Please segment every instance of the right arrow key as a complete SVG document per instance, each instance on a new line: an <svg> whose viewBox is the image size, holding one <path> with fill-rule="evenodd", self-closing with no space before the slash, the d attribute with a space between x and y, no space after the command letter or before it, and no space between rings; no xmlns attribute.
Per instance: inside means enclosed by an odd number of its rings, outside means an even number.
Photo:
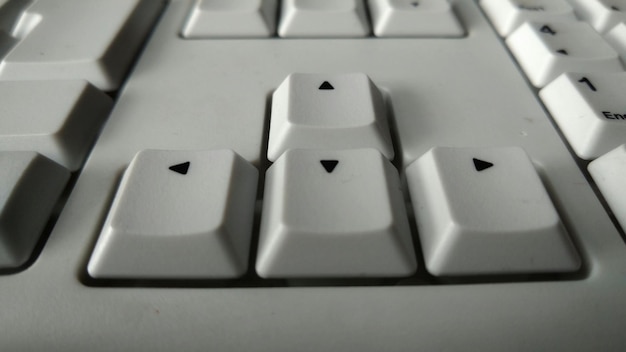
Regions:
<svg viewBox="0 0 626 352"><path fill-rule="evenodd" d="M580 267L581 261L550 198L526 153L521 148L496 148L490 149L468 148L434 148L406 168L406 177L410 192L427 269L433 275L444 276L494 275L573 272Z"/></svg>

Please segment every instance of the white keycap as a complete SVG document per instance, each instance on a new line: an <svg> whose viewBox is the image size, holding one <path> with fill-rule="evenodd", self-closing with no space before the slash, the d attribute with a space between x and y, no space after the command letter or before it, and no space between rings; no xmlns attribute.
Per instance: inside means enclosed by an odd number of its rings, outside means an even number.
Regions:
<svg viewBox="0 0 626 352"><path fill-rule="evenodd" d="M362 0L284 0L282 3L281 13L278 28L278 34L282 37L363 37L368 35L370 31L364 4Z"/></svg>
<svg viewBox="0 0 626 352"><path fill-rule="evenodd" d="M626 141L626 100L623 95L626 90L626 73L613 74L591 73L566 73L540 91L540 97L574 150L578 156L584 159L593 159L617 147Z"/></svg>
<svg viewBox="0 0 626 352"><path fill-rule="evenodd" d="M544 86L564 72L617 72L623 70L618 54L609 46L597 32L587 24L582 22L527 22L521 26L507 38L506 42L509 48L533 85L540 88Z"/></svg>
<svg viewBox="0 0 626 352"><path fill-rule="evenodd" d="M373 30L375 35L379 37L458 37L464 35L464 30L458 21L453 11L452 7L447 0L422 0L418 1L410 0L371 0L368 2L373 24Z"/></svg>
<svg viewBox="0 0 626 352"><path fill-rule="evenodd" d="M619 54L622 64L622 65L626 67L626 22L621 22L618 24L605 34L604 37L607 43Z"/></svg>
<svg viewBox="0 0 626 352"><path fill-rule="evenodd" d="M84 79L103 90L114 90L118 88L137 50L148 32L162 5L162 1L150 0L41 0L35 2L25 10L11 33L18 41L0 62L0 80L53 80Z"/></svg>
<svg viewBox="0 0 626 352"><path fill-rule="evenodd" d="M231 150L207 151L174 151L146 150L137 154L126 171L89 263L88 272L94 278L176 279L181 278L233 278L243 275L247 268L256 194L258 171L251 165Z"/></svg>
<svg viewBox="0 0 626 352"><path fill-rule="evenodd" d="M597 32L604 33L612 28L621 21L626 21L626 0L568 0L575 9L575 11L578 17L592 25Z"/></svg>
<svg viewBox="0 0 626 352"><path fill-rule="evenodd" d="M393 277L410 275L416 271L416 262L405 208L400 188L398 174L389 161L372 148L344 151L289 150L271 166L267 172L256 269L260 276L266 278L326 278L349 277Z"/></svg>
<svg viewBox="0 0 626 352"><path fill-rule="evenodd" d="M566 272L578 270L580 260L560 220L558 215L531 162L520 148L442 148L432 149L406 168L406 174L427 269L432 275L441 276Z"/></svg>
<svg viewBox="0 0 626 352"><path fill-rule="evenodd" d="M19 18L23 11L31 4L32 0L0 0L0 33L4 32L4 34L9 35ZM3 52L0 48L0 57L3 56Z"/></svg>
<svg viewBox="0 0 626 352"><path fill-rule="evenodd" d="M543 22L550 22L562 20L567 21L576 21L577 19L573 9L566 0L481 0L480 4L495 28L502 37L506 37L509 35L523 23L528 21Z"/></svg>
<svg viewBox="0 0 626 352"><path fill-rule="evenodd" d="M105 94L84 81L0 81L0 150L28 151L33 150L51 159L72 171L79 169L99 132L112 107L112 100Z"/></svg>
<svg viewBox="0 0 626 352"><path fill-rule="evenodd" d="M376 148L387 157L393 160L394 153L382 94L366 75L361 73L334 75L318 74L296 74L288 76L273 94L268 149L268 160L275 161L285 150L294 148L313 149L331 149Z"/></svg>
<svg viewBox="0 0 626 352"><path fill-rule="evenodd" d="M626 229L626 184L623 182L626 174L626 145L623 144L613 150L591 162L588 166L589 171L605 199L609 205L611 210L623 229Z"/></svg>
<svg viewBox="0 0 626 352"><path fill-rule="evenodd" d="M35 246L38 241L71 174L67 170L50 160L34 152L13 152L1 151L0 156L0 269L15 268L25 263L30 257Z"/></svg>
<svg viewBox="0 0 626 352"><path fill-rule="evenodd" d="M268 37L273 35L275 31L277 0L197 0L194 4L189 17L182 31L183 37L188 38L237 37Z"/></svg>

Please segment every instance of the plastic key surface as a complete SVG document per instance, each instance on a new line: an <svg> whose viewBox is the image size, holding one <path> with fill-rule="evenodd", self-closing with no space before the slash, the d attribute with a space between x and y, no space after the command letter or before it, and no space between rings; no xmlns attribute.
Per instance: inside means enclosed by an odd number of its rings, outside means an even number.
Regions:
<svg viewBox="0 0 626 352"><path fill-rule="evenodd" d="M0 81L0 150L30 151L34 150L60 164L71 171L79 170L113 105L111 98L85 81Z"/></svg>
<svg viewBox="0 0 626 352"><path fill-rule="evenodd" d="M403 0L371 0L368 2L373 24L373 28L374 34L378 37L458 37L464 35L464 30L455 15L452 7L447 0L423 0L419 1Z"/></svg>
<svg viewBox="0 0 626 352"><path fill-rule="evenodd" d="M13 46L0 61L0 80L52 80L85 79L102 90L110 91L118 88L134 56L162 6L163 2L158 0L53 0L40 0L34 2L24 10L12 31L11 36L15 38ZM66 25L72 23L71 27Z"/></svg>
<svg viewBox="0 0 626 352"><path fill-rule="evenodd" d="M520 274L576 271L580 266L581 261L556 211L531 162L521 148L452 148L438 147L432 149L407 168L406 174L427 269L431 274L439 276L454 276L500 274Z"/></svg>
<svg viewBox="0 0 626 352"><path fill-rule="evenodd" d="M126 171L88 266L88 273L95 278L175 279L186 278L231 278L241 276L247 268L257 184L258 170L231 150L207 151L174 151L146 150L137 154Z"/></svg>
<svg viewBox="0 0 626 352"><path fill-rule="evenodd" d="M29 258L44 229L63 190L70 176L69 171L49 159L34 152L10 151L0 151L0 269L15 268L25 263Z"/></svg>
<svg viewBox="0 0 626 352"><path fill-rule="evenodd" d="M615 50L609 46L597 32L587 24L582 22L558 22L528 22L523 24L507 38L506 43L531 82L536 87L541 88L564 72L616 72L623 71L619 56Z"/></svg>
<svg viewBox="0 0 626 352"><path fill-rule="evenodd" d="M288 76L273 94L268 151L268 159L274 161L286 150L298 148L309 149L330 149L375 148L391 160L394 155L383 96L367 75L360 73L333 75L321 74L306 74L296 73Z"/></svg>
<svg viewBox="0 0 626 352"><path fill-rule="evenodd" d="M570 21L576 21L577 19L573 9L566 0L481 0L480 3L483 9L488 16L495 28L502 37L506 37L519 27L522 23L531 21L535 22Z"/></svg>
<svg viewBox="0 0 626 352"><path fill-rule="evenodd" d="M183 37L193 39L207 38L268 37L274 34L275 28L277 5L277 0L197 0L194 4L189 17L182 31Z"/></svg>
<svg viewBox="0 0 626 352"><path fill-rule="evenodd" d="M264 210L262 216L256 269L260 276L266 278L308 278L401 277L411 275L416 269L416 261L406 212L399 186L398 174L389 161L372 148L340 151L289 150L271 166L266 175Z"/></svg>
<svg viewBox="0 0 626 352"><path fill-rule="evenodd" d="M604 33L612 28L620 22L626 21L626 1L622 0L568 0L575 9L577 15L583 20L591 24L595 30L601 33Z"/></svg>
<svg viewBox="0 0 626 352"><path fill-rule="evenodd" d="M540 97L574 150L579 157L590 160L608 152L626 141L626 101L623 96L626 89L626 73L611 74L603 73L565 73L540 91Z"/></svg>
<svg viewBox="0 0 626 352"><path fill-rule="evenodd" d="M605 199L609 205L611 210L623 229L626 229L626 186L624 182L624 177L626 174L626 145L622 145L591 162L588 166L589 171Z"/></svg>
<svg viewBox="0 0 626 352"><path fill-rule="evenodd" d="M278 28L278 34L282 37L318 37L322 38L345 37L363 37L370 33L369 25L363 0L284 0L281 4L281 13Z"/></svg>

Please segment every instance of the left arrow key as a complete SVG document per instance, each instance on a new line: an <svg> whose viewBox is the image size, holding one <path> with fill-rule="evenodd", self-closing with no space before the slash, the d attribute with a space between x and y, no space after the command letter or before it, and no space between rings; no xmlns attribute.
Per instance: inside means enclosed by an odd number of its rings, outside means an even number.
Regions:
<svg viewBox="0 0 626 352"><path fill-rule="evenodd" d="M257 169L232 150L175 151L145 150L135 156L125 173L106 220L88 266L88 272L93 278L130 279L208 279L237 278L247 271L258 175ZM169 165L171 172L164 169L164 165ZM180 174L186 175L181 183Z"/></svg>

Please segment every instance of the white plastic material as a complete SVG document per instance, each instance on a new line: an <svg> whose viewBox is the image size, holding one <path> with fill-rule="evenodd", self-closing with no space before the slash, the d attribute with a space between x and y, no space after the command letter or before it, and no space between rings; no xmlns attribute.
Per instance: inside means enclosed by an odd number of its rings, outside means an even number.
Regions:
<svg viewBox="0 0 626 352"><path fill-rule="evenodd" d="M432 274L441 276L496 274L525 274L575 271L580 267L581 262L560 220L558 215L531 162L521 148L449 148L439 147L431 150L407 167L406 174L427 269Z"/></svg>
<svg viewBox="0 0 626 352"><path fill-rule="evenodd" d="M562 20L567 21L576 21L577 19L573 9L566 0L481 0L480 4L501 37L506 37L516 29L523 23L528 21L541 22L550 22Z"/></svg>
<svg viewBox="0 0 626 352"><path fill-rule="evenodd" d="M281 10L280 21L278 27L278 34L282 37L364 37L370 33L369 25L363 0L283 0L281 3Z"/></svg>
<svg viewBox="0 0 626 352"><path fill-rule="evenodd" d="M267 173L256 270L263 278L319 278L384 277L408 276L416 271L416 262L405 208L399 186L398 174L389 161L372 148L346 151L289 150L271 166Z"/></svg>
<svg viewBox="0 0 626 352"><path fill-rule="evenodd" d="M89 275L96 278L148 278L167 279L196 278L229 278L241 276L247 269L258 174L256 169L231 150L211 151L171 151L147 150L137 154L126 171L88 266Z"/></svg>
<svg viewBox="0 0 626 352"><path fill-rule="evenodd" d="M588 165L588 169L594 180L611 209L615 217L619 222L623 229L626 229L626 185L624 182L624 175L626 175L626 145L620 145L620 146L593 161Z"/></svg>
<svg viewBox="0 0 626 352"><path fill-rule="evenodd" d="M182 30L182 36L190 39L235 37L268 37L274 34L276 25L277 0L196 0L194 4L189 17Z"/></svg>
<svg viewBox="0 0 626 352"><path fill-rule="evenodd" d="M612 28L620 22L626 21L626 1L622 0L568 0L575 9L576 13L580 19L585 21L592 25L599 33L604 33Z"/></svg>
<svg viewBox="0 0 626 352"><path fill-rule="evenodd" d="M146 351L351 351L366 352L447 351L621 351L626 345L626 278L626 247L623 239L544 108L475 0L449 0L468 35L458 38L259 39L184 40L179 35L194 1L170 0L165 7L109 117L42 250L32 265L18 273L0 276L0 351ZM583 258L583 269L573 274L464 278L465 285L430 277L422 265L414 276L397 280L361 280L358 287L338 279L319 287L305 287L294 280L268 280L255 277L253 268L242 279L163 282L139 279L122 281L87 279L86 268L124 170L137 152L145 148L174 150L230 148L265 171L271 95L288 74L295 72L363 72L384 89L389 115L394 122L395 165L401 170L434 146L484 147L521 146L541 169L542 178ZM257 201L256 219L260 219L265 205L263 199ZM408 215L413 237L419 235L413 217ZM65 25L69 30L77 25L75 17ZM254 245L249 255L258 255Z"/></svg>
<svg viewBox="0 0 626 352"><path fill-rule="evenodd" d="M590 160L608 152L626 141L626 106L624 102L624 93L626 89L626 73L568 73L561 76L540 91L540 97L574 150L581 158Z"/></svg>
<svg viewBox="0 0 626 352"><path fill-rule="evenodd" d="M70 176L67 170L50 160L34 152L15 152L1 151L0 156L0 269L15 268L25 263L29 258Z"/></svg>
<svg viewBox="0 0 626 352"><path fill-rule="evenodd" d="M612 49L594 29L584 22L527 22L522 25L506 39L506 43L531 82L536 87L541 88L564 72L618 72L623 70L618 54Z"/></svg>
<svg viewBox="0 0 626 352"><path fill-rule="evenodd" d="M618 24L605 34L604 37L608 44L610 44L619 55L622 63L626 68L626 21Z"/></svg>
<svg viewBox="0 0 626 352"><path fill-rule="evenodd" d="M452 7L447 0L424 0L418 1L396 0L372 0L368 1L374 34L378 37L458 37L464 35L464 30L457 19L453 11Z"/></svg>
<svg viewBox="0 0 626 352"><path fill-rule="evenodd" d="M7 150L36 151L60 164L71 171L79 170L112 107L111 98L84 81L0 81L0 145L0 149Z"/></svg>
<svg viewBox="0 0 626 352"><path fill-rule="evenodd" d="M0 62L0 80L50 80L85 79L100 89L109 91L117 89L143 39L162 6L162 1L156 0L40 0L27 7L13 29L12 35L19 40ZM73 23L72 27L68 29L68 23Z"/></svg>
<svg viewBox="0 0 626 352"><path fill-rule="evenodd" d="M394 153L382 94L370 79L363 73L343 74L305 74L295 73L288 76L273 94L269 136L268 159L274 161L286 150L296 148L321 149L375 148L390 159L394 158Z"/></svg>

